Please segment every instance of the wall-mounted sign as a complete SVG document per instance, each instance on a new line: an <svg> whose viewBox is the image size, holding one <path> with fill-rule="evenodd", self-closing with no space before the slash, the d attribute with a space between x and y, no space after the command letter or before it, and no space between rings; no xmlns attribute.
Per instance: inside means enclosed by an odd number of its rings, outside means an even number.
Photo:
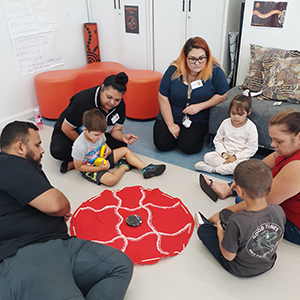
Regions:
<svg viewBox="0 0 300 300"><path fill-rule="evenodd" d="M258 1L254 1L254 5L253 9L251 26L269 27L282 28L284 23L286 13L287 3L288 2L270 2Z"/></svg>
<svg viewBox="0 0 300 300"><path fill-rule="evenodd" d="M124 6L125 12L125 24L126 32L129 33L134 33L139 34L139 23L138 10L138 6Z"/></svg>

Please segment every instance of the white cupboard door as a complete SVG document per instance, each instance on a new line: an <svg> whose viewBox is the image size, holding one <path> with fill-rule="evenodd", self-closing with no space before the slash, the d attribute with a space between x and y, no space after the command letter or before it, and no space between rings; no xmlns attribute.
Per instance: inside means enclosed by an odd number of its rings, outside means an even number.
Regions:
<svg viewBox="0 0 300 300"><path fill-rule="evenodd" d="M150 56L152 56L151 46L152 38L152 31L150 27L151 21L151 12L148 8L148 0L120 0L121 7L120 12L120 16L121 20L119 23L120 27L119 28L120 36L119 34L121 49L121 62L125 67L135 69L151 69L152 67L149 63L151 60ZM133 7L138 9L138 19L136 20L139 24L135 24L139 29L139 33L130 33L126 32L126 28L125 24L128 20L125 19L125 7Z"/></svg>
<svg viewBox="0 0 300 300"><path fill-rule="evenodd" d="M187 8L188 0L153 0L153 6L154 50L154 69L159 72L163 73L174 60L178 57L183 46L187 39L186 32Z"/></svg>
<svg viewBox="0 0 300 300"><path fill-rule="evenodd" d="M203 0L191 0L188 8L187 29L187 37L192 37L199 36L205 39L209 46L212 52L212 55L216 57L222 63L223 58L222 54L222 50L225 42L225 36L223 36L224 19L225 11L227 0L211 0L207 1Z"/></svg>
<svg viewBox="0 0 300 300"><path fill-rule="evenodd" d="M98 24L98 30L101 61L112 61L120 63L126 68L139 69L152 69L152 29L150 24L152 19L150 16L152 12L148 9L150 0L91 0L92 19ZM125 21L125 7L133 7L138 9L138 16L137 20L139 29L139 33L126 32Z"/></svg>

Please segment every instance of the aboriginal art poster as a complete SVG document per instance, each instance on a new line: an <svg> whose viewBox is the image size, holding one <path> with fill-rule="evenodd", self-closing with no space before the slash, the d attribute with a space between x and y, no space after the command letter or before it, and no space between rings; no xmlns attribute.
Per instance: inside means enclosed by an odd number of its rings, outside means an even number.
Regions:
<svg viewBox="0 0 300 300"><path fill-rule="evenodd" d="M138 10L138 6L124 6L125 12L125 25L126 33L132 33L139 34L139 21Z"/></svg>
<svg viewBox="0 0 300 300"><path fill-rule="evenodd" d="M254 1L254 4L252 16L251 26L267 27L276 28L282 28L284 23L286 12L287 6L287 2L270 2L258 1Z"/></svg>

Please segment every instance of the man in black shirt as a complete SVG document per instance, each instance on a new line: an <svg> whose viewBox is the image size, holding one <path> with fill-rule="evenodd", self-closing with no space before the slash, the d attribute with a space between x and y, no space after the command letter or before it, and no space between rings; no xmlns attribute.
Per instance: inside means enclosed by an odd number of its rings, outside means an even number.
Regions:
<svg viewBox="0 0 300 300"><path fill-rule="evenodd" d="M37 127L33 123L16 121L7 125L3 130L0 137L1 150L0 156L0 289L2 299L47 299L51 300L80 299L103 299L123 299L132 275L132 262L124 253L114 248L68 236L66 222L71 216L71 210L69 200L62 193L51 185L41 168L41 162L44 151L41 146L41 142Z"/></svg>

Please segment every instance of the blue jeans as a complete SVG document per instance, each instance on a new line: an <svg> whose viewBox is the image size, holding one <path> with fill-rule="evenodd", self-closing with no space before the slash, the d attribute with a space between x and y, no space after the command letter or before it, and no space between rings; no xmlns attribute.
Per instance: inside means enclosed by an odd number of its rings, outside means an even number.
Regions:
<svg viewBox="0 0 300 300"><path fill-rule="evenodd" d="M52 300L81 300L85 299L92 300L109 299L120 300L124 298L128 286L131 279L133 266L131 261L127 255L120 251L114 248L100 244L75 238L67 240L56 239L43 243L32 244L19 249L15 255L7 258L0 262L0 296L1 300L31 300L35 299Z"/></svg>
<svg viewBox="0 0 300 300"><path fill-rule="evenodd" d="M285 226L284 239L288 240L289 241L298 245L300 245L300 229L294 224L289 220L287 218ZM235 191L232 190L232 196L235 196L235 203L237 204L243 201L244 200L240 198ZM227 184L230 186L232 183Z"/></svg>

